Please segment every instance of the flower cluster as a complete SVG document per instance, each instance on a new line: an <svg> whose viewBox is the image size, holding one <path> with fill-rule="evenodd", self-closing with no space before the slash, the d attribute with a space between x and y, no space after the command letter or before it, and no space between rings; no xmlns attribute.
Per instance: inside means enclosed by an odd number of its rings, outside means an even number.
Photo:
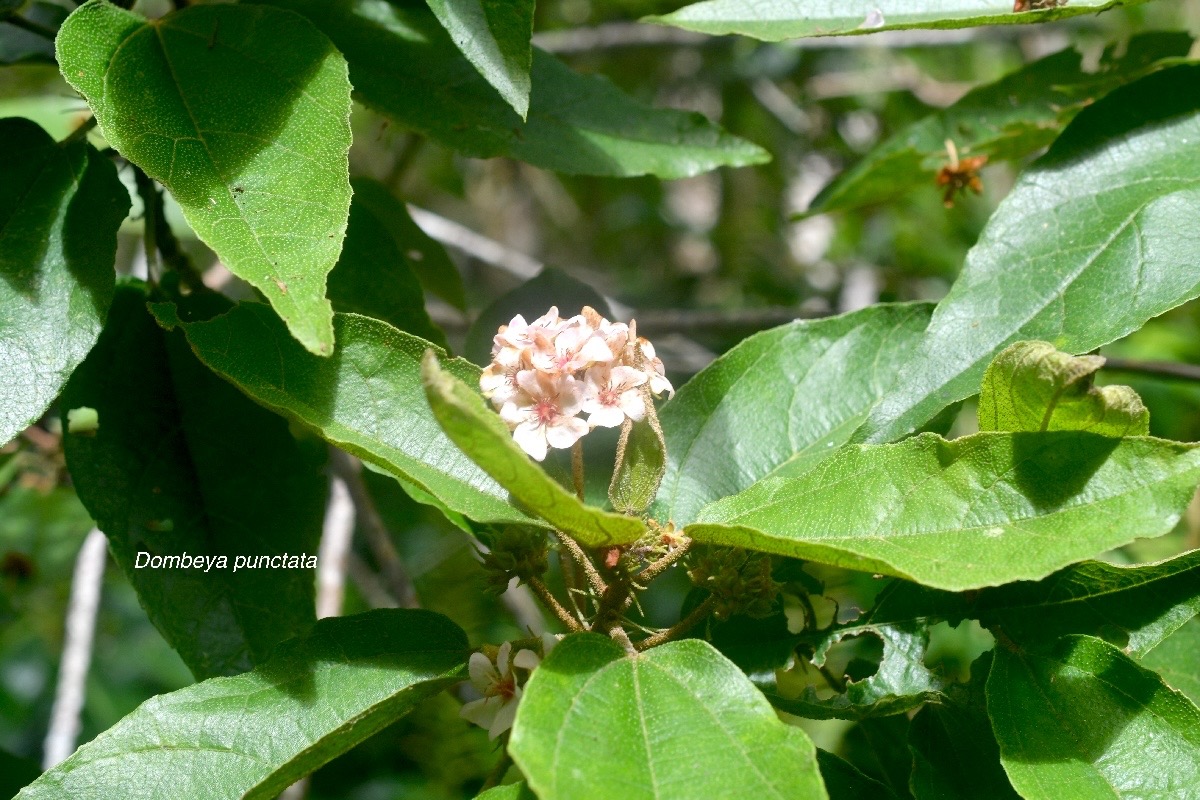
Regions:
<svg viewBox="0 0 1200 800"><path fill-rule="evenodd" d="M538 462L544 459L549 447L568 449L595 427L618 427L627 419L639 421L646 415L646 386L654 396L674 392L650 341L637 337L631 325L610 322L589 306L569 319L561 319L556 306L529 324L520 314L495 335L491 363L481 374L480 387L485 397L489 398L513 433L514 441Z"/></svg>
<svg viewBox="0 0 1200 800"><path fill-rule="evenodd" d="M465 719L488 730L490 739L494 739L512 726L522 691L515 669L525 670L527 674L532 672L556 645L560 637L549 633L542 635L542 655L541 659L533 650L523 649L512 655L512 642L504 642L494 653L492 657L482 652L473 653L469 660L469 670L470 682L482 696L463 705L459 713Z"/></svg>

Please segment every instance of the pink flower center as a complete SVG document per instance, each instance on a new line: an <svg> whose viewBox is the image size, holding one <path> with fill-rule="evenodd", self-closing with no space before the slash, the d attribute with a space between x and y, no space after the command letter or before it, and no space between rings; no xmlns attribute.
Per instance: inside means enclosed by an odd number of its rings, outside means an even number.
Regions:
<svg viewBox="0 0 1200 800"><path fill-rule="evenodd" d="M615 406L619 404L620 396L622 392L620 387L610 386L599 391L598 395L598 399L601 404L605 406Z"/></svg>
<svg viewBox="0 0 1200 800"><path fill-rule="evenodd" d="M506 700L511 699L515 694L515 677L507 677L491 685L485 693L488 696L498 696Z"/></svg>
<svg viewBox="0 0 1200 800"><path fill-rule="evenodd" d="M571 351L557 354L554 364L556 369L561 372L567 371L573 361L574 355Z"/></svg>
<svg viewBox="0 0 1200 800"><path fill-rule="evenodd" d="M533 406L531 416L543 425L551 423L560 416L560 412L556 402L552 399L548 398L539 399Z"/></svg>

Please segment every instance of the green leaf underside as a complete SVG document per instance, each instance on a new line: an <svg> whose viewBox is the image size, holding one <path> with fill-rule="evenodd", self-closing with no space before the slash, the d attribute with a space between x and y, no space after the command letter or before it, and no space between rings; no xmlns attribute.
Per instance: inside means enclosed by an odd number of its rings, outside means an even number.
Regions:
<svg viewBox="0 0 1200 800"><path fill-rule="evenodd" d="M972 677L969 687L956 687L939 702L926 704L913 718L908 737L908 746L913 758L913 770L909 785L916 800L973 800L978 797L993 800L1017 800L1018 796L1013 789L999 761L1000 752L987 717L984 692L985 668L982 662L990 663L990 654L972 664Z"/></svg>
<svg viewBox="0 0 1200 800"><path fill-rule="evenodd" d="M579 75L545 52L534 49L531 76L533 86L527 122L505 103L459 51L430 11L413 5L404 7L374 0L270 0L271 4L303 13L331 37L350 62L351 80L361 101L399 123L474 158L509 156L540 167L566 173L625 177L650 174L666 179L695 175L722 166L742 166L769 161L769 155L757 146L730 135L699 114L643 106L601 77Z"/></svg>
<svg viewBox="0 0 1200 800"><path fill-rule="evenodd" d="M824 750L817 749L817 758L824 784L831 800L896 800L896 795L887 786L864 774L851 764L843 759Z"/></svg>
<svg viewBox="0 0 1200 800"><path fill-rule="evenodd" d="M1131 387L1114 385L1094 387L1091 376L1106 363L1103 357L1091 355L1075 357L1057 350L1052 344L1045 342L1016 342L1000 353L988 368L984 376L978 410L979 430L984 431L1009 431L1080 430L1107 436L1144 436L1149 434L1149 411Z"/></svg>
<svg viewBox="0 0 1200 800"><path fill-rule="evenodd" d="M908 712L928 701L936 701L947 684L924 665L924 658L928 648L928 631L921 624L871 626L849 631L838 631L823 639L817 646L812 663L821 666L830 647L848 636L870 635L879 638L883 644L883 652L877 671L869 677L856 681L846 681L846 691L827 698L820 698L813 687L807 686L800 697L792 698L775 695L770 698L773 705L789 713L810 718L860 719Z"/></svg>
<svg viewBox="0 0 1200 800"><path fill-rule="evenodd" d="M952 441L926 433L892 445L849 445L802 476L767 479L738 494L709 505L685 531L700 542L740 547L907 578L932 587L958 591L1044 577L1057 569L1141 537L1158 536L1173 529L1200 479L1200 448L1151 438L1114 439L1081 432L1041 433L982 433Z"/></svg>
<svg viewBox="0 0 1200 800"><path fill-rule="evenodd" d="M293 782L394 722L424 699L463 678L468 654L466 635L445 617L426 611L393 609L319 621L311 633L282 645L269 662L249 673L214 679L153 698L22 791L17 800L75 800L86 797L127 797L135 786L137 797L146 800L176 800L184 796L223 800L272 798Z"/></svg>
<svg viewBox="0 0 1200 800"><path fill-rule="evenodd" d="M1196 665L1200 665L1200 617L1193 617L1141 659L1141 665L1158 673L1168 685L1184 694L1194 703L1200 703L1200 671Z"/></svg>
<svg viewBox="0 0 1200 800"><path fill-rule="evenodd" d="M870 612L842 629L854 632L873 625L900 624L932 619L946 619L953 622L966 618L978 619L986 625L1001 625L1008 636L1024 643L1046 642L1071 633L1094 635L1115 643L1134 658L1140 658L1200 612L1200 595L1195 591L1200 574L1200 549L1155 564L1124 566L1089 560L1066 568L1037 582L1021 581L983 590L968 597L898 581L883 589Z"/></svg>
<svg viewBox="0 0 1200 800"><path fill-rule="evenodd" d="M511 433L495 411L487 405L476 389L439 367L436 356L431 352L425 356L422 373L427 398L435 418L452 441L524 506L560 530L568 533L588 547L632 543L645 532L646 527L640 519L604 511L585 505L548 475L513 441Z"/></svg>
<svg viewBox="0 0 1200 800"><path fill-rule="evenodd" d="M777 41L805 37L866 34L878 31L920 28L945 29L1003 24L1043 22L1084 14L1094 14L1113 7L1137 5L1147 0L1073 0L1058 7L1015 14L1012 0L765 0L749 3L744 0L709 0L686 6L667 15L646 17L643 21L668 25L711 35L738 34L766 41Z"/></svg>
<svg viewBox="0 0 1200 800"><path fill-rule="evenodd" d="M362 203L355 194L351 207L346 237L339 259L328 280L328 296L337 312L361 314L386 322L394 327L430 341L444 348L446 344L444 334L430 319L425 307L424 294L406 256L398 247L387 220L378 216L371 205Z"/></svg>
<svg viewBox="0 0 1200 800"><path fill-rule="evenodd" d="M5 444L40 417L51 404L74 369L88 353L99 335L113 295L116 233L129 208L128 193L118 179L114 166L83 141L59 146L41 128L27 120L13 118L0 121L0 283L0 444Z"/></svg>
<svg viewBox="0 0 1200 800"><path fill-rule="evenodd" d="M330 359L316 358L290 340L285 329L263 304L243 303L221 316L205 322L181 323L170 305L156 305L153 310L163 324L180 324L199 359L259 403L315 430L324 439L415 485L453 510L479 522L528 523L536 522L512 506L507 492L470 460L443 433L427 404L421 382L420 360L430 343L374 319L351 314L335 314L338 349ZM468 383L477 384L480 369L460 359L448 359L443 368Z"/></svg>
<svg viewBox="0 0 1200 800"><path fill-rule="evenodd" d="M179 334L166 334L145 310L145 295L137 288L123 287L117 292L109 322L92 353L71 378L62 398L63 429L69 409L86 405L99 411L99 427L93 437L69 433L63 438L67 461L78 494L110 542L111 551L136 590L151 619L198 678L239 672L261 662L279 642L304 631L315 621L313 571L301 568L234 569L237 556L316 556L322 524L326 483L321 471L323 452L299 448L284 420L256 406L196 361ZM227 556L226 568L135 567L141 551L152 555Z"/></svg>
<svg viewBox="0 0 1200 800"><path fill-rule="evenodd" d="M739 669L705 643L695 639L668 643L631 658L608 637L588 633L565 638L531 677L520 706L508 750L540 799L591 797L654 798L825 798L813 744L801 729L781 723L765 699Z"/></svg>
<svg viewBox="0 0 1200 800"><path fill-rule="evenodd" d="M1113 646L1093 637L1067 636L1046 651L1017 651L998 647L987 685L987 707L1000 748L1002 763L1016 791L1029 800L1059 800L1064 797L1177 798L1188 796L1200 783L1200 709L1165 685L1156 674L1139 666Z"/></svg>
<svg viewBox="0 0 1200 800"><path fill-rule="evenodd" d="M1200 64L1168 68L1120 88L1082 111L1043 158L1022 174L969 253L962 273L935 311L926 335L901 370L904 377L855 437L876 442L896 439L914 430L946 406L977 392L988 363L1012 341L1042 339L1069 353L1087 352L1139 328L1145 321L1200 294L1200 230L1194 224L1194 209L1200 196L1200 92Z"/></svg>
<svg viewBox="0 0 1200 800"><path fill-rule="evenodd" d="M531 85L530 70L532 59L531 39L534 20L534 0L514 0L498 3L481 0L428 0L429 7L449 34L455 45L521 118L525 119L528 112Z"/></svg>
<svg viewBox="0 0 1200 800"><path fill-rule="evenodd" d="M920 339L933 307L926 304L880 305L830 319L795 322L749 337L690 380L659 412L668 453L668 468L659 492L658 515L679 525L690 523L704 505L742 490L775 470L796 475L824 460L849 439L896 380L899 367Z"/></svg>
<svg viewBox="0 0 1200 800"><path fill-rule="evenodd" d="M410 268L426 290L460 309L465 309L466 303L461 275L442 245L430 238L412 219L405 205L396 199L382 183L365 177L355 177L350 181L354 194L353 202L368 209L392 236L398 249L404 256Z"/></svg>
<svg viewBox="0 0 1200 800"><path fill-rule="evenodd" d="M325 296L326 276L336 263L346 227L351 193L348 174L350 90L345 61L325 36L300 16L276 9L246 5L193 6L150 22L101 0L89 0L69 17L56 40L62 75L87 99L106 139L120 152L169 189L198 236L214 249L231 271L261 291L307 349L326 356L333 350L332 310Z"/></svg>
<svg viewBox="0 0 1200 800"><path fill-rule="evenodd" d="M849 210L911 192L914 186L934 191L936 173L950 162L945 143L951 139L961 157L987 156L990 162L1020 159L1050 144L1061 130L1082 109L1116 87L1134 79L1166 58L1186 56L1192 41L1186 33L1153 33L1132 37L1119 58L1110 47L1096 71L1084 71L1080 52L1070 48L1047 56L994 82L972 90L956 103L902 129L871 150L862 160L836 178L814 199L806 214Z"/></svg>

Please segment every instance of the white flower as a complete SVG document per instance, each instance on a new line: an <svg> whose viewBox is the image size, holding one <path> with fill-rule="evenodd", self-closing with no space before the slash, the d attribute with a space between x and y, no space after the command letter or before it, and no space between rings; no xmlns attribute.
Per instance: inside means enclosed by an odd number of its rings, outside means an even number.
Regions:
<svg viewBox="0 0 1200 800"><path fill-rule="evenodd" d="M531 357L534 368L551 374L572 375L595 364L612 361L614 356L603 339L597 337L582 315L568 320L553 338L535 345Z"/></svg>
<svg viewBox="0 0 1200 800"><path fill-rule="evenodd" d="M645 415L645 403L640 387L650 379L645 373L628 366L595 365L586 372L582 411L589 414L588 426L616 427L622 424L626 417L635 421L641 420Z"/></svg>
<svg viewBox="0 0 1200 800"><path fill-rule="evenodd" d="M508 325L501 327L493 340L493 358L506 348L511 348L519 352L527 348L533 347L554 337L565 324L559 316L557 306L552 306L547 313L527 324L522 314L515 316Z"/></svg>
<svg viewBox="0 0 1200 800"><path fill-rule="evenodd" d="M666 393L673 395L673 387L665 376L665 368L662 361L656 357L653 345L646 339L639 337L637 342L644 360L644 370L650 381L651 392L656 396Z"/></svg>
<svg viewBox="0 0 1200 800"><path fill-rule="evenodd" d="M494 739L512 726L522 692L512 668L516 667L532 671L541 661L531 650L522 649L510 660L512 642L506 642L500 646L494 665L487 656L479 652L473 653L469 660L469 671L470 681L483 697L463 705L459 713L465 719L488 730L490 740Z"/></svg>
<svg viewBox="0 0 1200 800"><path fill-rule="evenodd" d="M538 461L544 460L548 445L560 449L568 449L589 430L587 423L576 416L581 409L582 387L573 377L548 375L537 370L522 370L517 375L518 390L500 409L501 418L513 429L513 438L524 451Z"/></svg>
<svg viewBox="0 0 1200 800"><path fill-rule="evenodd" d="M498 408L513 398L518 390L517 375L522 370L531 368L525 352L511 347L504 347L495 354L492 363L480 374L480 387L482 394Z"/></svg>

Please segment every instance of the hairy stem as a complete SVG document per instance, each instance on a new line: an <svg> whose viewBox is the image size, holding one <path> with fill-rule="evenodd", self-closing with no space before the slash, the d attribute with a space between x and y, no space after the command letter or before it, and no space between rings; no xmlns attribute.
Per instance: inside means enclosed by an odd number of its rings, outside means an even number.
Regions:
<svg viewBox="0 0 1200 800"><path fill-rule="evenodd" d="M583 455L582 440L577 440L573 445L571 449L572 479L575 493L581 504L584 500L584 462Z"/></svg>
<svg viewBox="0 0 1200 800"><path fill-rule="evenodd" d="M583 630L582 626L553 595L543 581L536 577L531 577L526 581L546 607L558 618L570 632L579 632Z"/></svg>
<svg viewBox="0 0 1200 800"><path fill-rule="evenodd" d="M646 583L657 577L672 565L681 559L690 549L693 541L689 538L684 538L676 548L670 551L659 559L646 567L637 576L640 582Z"/></svg>
<svg viewBox="0 0 1200 800"><path fill-rule="evenodd" d="M1108 358L1102 369L1113 371L1136 373L1161 378L1200 381L1200 366L1175 362L1147 361L1132 359Z"/></svg>
<svg viewBox="0 0 1200 800"><path fill-rule="evenodd" d="M652 635L636 643L635 647L639 652L664 643L684 635L711 614L717 603L717 596L709 595L701 604L697 606L685 617L669 628Z"/></svg>
<svg viewBox="0 0 1200 800"><path fill-rule="evenodd" d="M591 559L577 542L568 535L556 530L555 535L560 545L570 556L573 561L584 573L589 584L598 597L603 595L607 590L607 585L600 575Z"/></svg>

